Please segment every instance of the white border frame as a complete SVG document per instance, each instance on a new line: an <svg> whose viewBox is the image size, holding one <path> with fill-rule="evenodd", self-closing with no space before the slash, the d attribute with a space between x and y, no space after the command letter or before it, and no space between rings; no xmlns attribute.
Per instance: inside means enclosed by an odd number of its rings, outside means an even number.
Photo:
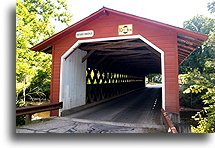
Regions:
<svg viewBox="0 0 215 148"><path fill-rule="evenodd" d="M64 61L71 53L75 49L80 45L83 43L89 43L101 41L119 40L126 39L140 39L161 54L161 65L162 83L162 108L165 109L165 77L164 60L164 51L163 51L152 43L143 37L144 36L138 35L133 35L131 36L123 36L115 37L99 38L93 39L79 40L68 50L61 56L61 60L60 77L60 96L59 101L62 101L62 94L61 96L62 90L62 73L63 63ZM60 112L61 112L60 110L59 114L60 116Z"/></svg>

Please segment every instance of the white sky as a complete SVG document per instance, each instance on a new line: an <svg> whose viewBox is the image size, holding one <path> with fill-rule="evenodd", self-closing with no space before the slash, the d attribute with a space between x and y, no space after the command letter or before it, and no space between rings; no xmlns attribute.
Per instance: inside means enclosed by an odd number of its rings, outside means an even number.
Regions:
<svg viewBox="0 0 215 148"><path fill-rule="evenodd" d="M154 20L178 27L182 27L185 20L188 20L194 16L198 14L202 14L207 16L211 16L207 9L207 3L213 1L211 0L66 0L69 5L70 12L73 14L73 18L72 24L88 16L103 7L103 6L120 11L128 13L142 17ZM60 30L65 28L65 26L60 25L62 26L57 29L59 32Z"/></svg>

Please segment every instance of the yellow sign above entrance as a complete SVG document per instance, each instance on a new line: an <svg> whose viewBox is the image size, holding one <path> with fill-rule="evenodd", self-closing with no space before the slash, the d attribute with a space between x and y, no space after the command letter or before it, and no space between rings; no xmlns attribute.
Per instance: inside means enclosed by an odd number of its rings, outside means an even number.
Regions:
<svg viewBox="0 0 215 148"><path fill-rule="evenodd" d="M127 24L123 25L119 25L118 28L118 35L129 35L133 33L133 25L131 24Z"/></svg>

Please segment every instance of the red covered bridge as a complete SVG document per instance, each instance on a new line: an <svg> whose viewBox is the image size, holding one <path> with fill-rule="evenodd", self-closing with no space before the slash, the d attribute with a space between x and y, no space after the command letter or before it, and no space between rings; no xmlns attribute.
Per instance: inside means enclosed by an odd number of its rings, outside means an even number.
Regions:
<svg viewBox="0 0 215 148"><path fill-rule="evenodd" d="M31 50L43 52L52 54L51 94L51 103L63 101L63 109L59 112L63 114L74 108L99 101L126 93L132 90L145 87L145 76L151 73L160 73L162 76L162 106L166 111L178 114L179 112L178 68L178 65L184 61L193 51L201 45L203 41L207 40L207 36L162 23L148 19L106 8L103 8L80 21L31 48ZM53 111L51 115L59 115L57 111Z"/></svg>

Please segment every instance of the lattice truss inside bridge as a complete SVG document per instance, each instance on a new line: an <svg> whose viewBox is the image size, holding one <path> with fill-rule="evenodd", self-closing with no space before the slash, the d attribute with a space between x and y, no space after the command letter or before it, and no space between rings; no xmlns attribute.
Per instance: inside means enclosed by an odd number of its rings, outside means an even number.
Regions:
<svg viewBox="0 0 215 148"><path fill-rule="evenodd" d="M161 57L160 53L156 51L151 47L139 39L122 39L124 40L105 41L89 43L84 43L77 47L81 50L87 51L87 54L82 58L82 62L85 62L87 59L87 64L86 77L87 81L86 102L90 103L121 94L137 88L144 87L145 85L145 76L151 73L161 73Z"/></svg>

